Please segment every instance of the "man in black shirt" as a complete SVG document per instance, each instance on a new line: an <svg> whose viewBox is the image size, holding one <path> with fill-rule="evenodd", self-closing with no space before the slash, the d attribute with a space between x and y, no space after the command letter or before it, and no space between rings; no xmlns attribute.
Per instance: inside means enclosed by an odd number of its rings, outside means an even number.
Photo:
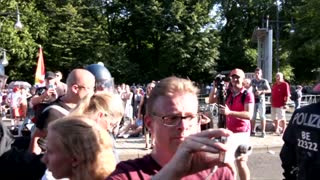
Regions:
<svg viewBox="0 0 320 180"><path fill-rule="evenodd" d="M54 103L43 110L39 118L36 123L36 128L31 139L29 150L34 153L38 154L42 152L42 150L39 146L37 142L40 138L45 138L47 133L46 129L50 122L63 117L68 114L69 111L74 108L81 99L89 93L94 93L95 77L88 71L84 69L74 69L69 75L67 79L67 87L68 85L67 91L65 95L57 99Z"/></svg>

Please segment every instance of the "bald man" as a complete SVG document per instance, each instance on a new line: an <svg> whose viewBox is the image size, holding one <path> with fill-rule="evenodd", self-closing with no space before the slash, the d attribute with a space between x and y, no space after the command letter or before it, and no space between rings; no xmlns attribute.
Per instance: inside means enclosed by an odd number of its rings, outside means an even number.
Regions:
<svg viewBox="0 0 320 180"><path fill-rule="evenodd" d="M36 123L36 127L35 131L32 136L29 148L31 152L38 154L42 152L43 148L41 149L38 143L37 143L40 138L45 138L47 133L46 129L50 122L63 117L67 115L71 109L73 109L81 99L89 93L94 93L95 79L92 73L87 70L83 69L75 69L71 71L67 78L67 91L65 95L60 97L44 110L41 114L39 119Z"/></svg>

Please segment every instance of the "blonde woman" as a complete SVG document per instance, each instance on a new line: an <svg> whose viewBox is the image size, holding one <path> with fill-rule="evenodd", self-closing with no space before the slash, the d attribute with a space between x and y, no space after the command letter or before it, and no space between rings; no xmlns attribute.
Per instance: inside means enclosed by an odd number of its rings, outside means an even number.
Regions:
<svg viewBox="0 0 320 180"><path fill-rule="evenodd" d="M124 114L124 110L120 96L111 92L101 91L94 94L89 94L82 99L75 108L75 109L70 112L70 115L84 115L95 121L106 130L111 134L117 134L118 130L119 124ZM117 153L115 149L115 141L113 137L113 152L116 159L119 163L119 158Z"/></svg>
<svg viewBox="0 0 320 180"><path fill-rule="evenodd" d="M90 179L95 180L100 180L104 179L115 169L116 161L112 151L112 137L99 125L90 119L83 116L70 116L51 122L48 127L47 142L47 150L43 156L42 160L46 165L49 171L51 171L53 176L58 179L63 178L68 178L71 180L86 180Z"/></svg>
<svg viewBox="0 0 320 180"><path fill-rule="evenodd" d="M94 94L89 94L82 99L78 104L70 113L70 115L84 115L89 117L89 118L94 120L100 125L104 128L111 133L114 133L115 129L121 120L124 114L124 109L122 105L122 101L119 95L117 95L111 92L100 91Z"/></svg>

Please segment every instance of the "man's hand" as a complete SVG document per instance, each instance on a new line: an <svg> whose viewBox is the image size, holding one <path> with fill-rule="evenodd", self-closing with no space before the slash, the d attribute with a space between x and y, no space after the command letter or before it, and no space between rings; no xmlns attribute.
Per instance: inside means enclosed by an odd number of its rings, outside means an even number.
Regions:
<svg viewBox="0 0 320 180"><path fill-rule="evenodd" d="M224 105L219 105L219 113L225 115L230 115L231 111L227 105L223 106Z"/></svg>
<svg viewBox="0 0 320 180"><path fill-rule="evenodd" d="M259 95L262 94L263 91L256 90L255 93L255 95Z"/></svg>
<svg viewBox="0 0 320 180"><path fill-rule="evenodd" d="M193 135L188 136L184 141L179 147L175 154L168 164L161 170L156 179L163 177L169 178L174 177L175 179L179 179L190 174L191 174L217 166L229 166L232 171L233 171L232 165L223 163L219 160L219 153L227 150L229 145L214 141L215 138L219 138L223 136L228 137L233 133L231 131L224 129L212 130L214 129L210 129Z"/></svg>

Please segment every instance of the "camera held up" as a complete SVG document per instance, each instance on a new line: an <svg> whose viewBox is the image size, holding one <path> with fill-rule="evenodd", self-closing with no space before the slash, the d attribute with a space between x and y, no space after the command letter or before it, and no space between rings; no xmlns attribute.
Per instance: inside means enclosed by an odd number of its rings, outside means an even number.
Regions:
<svg viewBox="0 0 320 180"><path fill-rule="evenodd" d="M217 89L216 95L217 99L217 104L220 105L225 105L226 97L226 82L230 82L230 78L222 74L218 74L215 78L215 85ZM218 118L218 127L221 128L226 128L226 119L225 115L219 113Z"/></svg>

